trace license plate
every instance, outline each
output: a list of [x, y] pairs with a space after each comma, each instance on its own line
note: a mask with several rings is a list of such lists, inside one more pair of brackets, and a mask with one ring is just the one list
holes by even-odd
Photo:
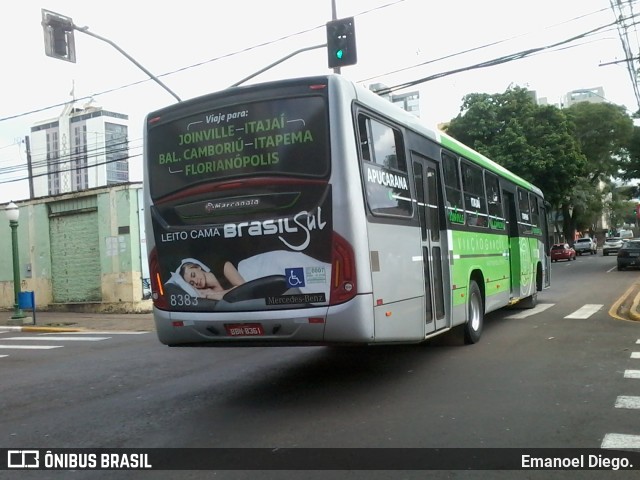
[[225, 328], [229, 336], [260, 336], [264, 335], [264, 330], [261, 324], [226, 324]]

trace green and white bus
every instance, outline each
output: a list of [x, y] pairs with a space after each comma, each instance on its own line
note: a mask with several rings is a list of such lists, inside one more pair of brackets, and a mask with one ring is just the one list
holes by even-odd
[[479, 341], [485, 313], [519, 302], [526, 307], [534, 307], [538, 292], [549, 286], [550, 261], [547, 216], [542, 192], [530, 183], [441, 132], [427, 128], [417, 118], [371, 92], [335, 74], [236, 87], [183, 102], [152, 112], [146, 117], [144, 168], [145, 215], [155, 321], [160, 342], [173, 346], [375, 344], [418, 343], [460, 325], [467, 343]]

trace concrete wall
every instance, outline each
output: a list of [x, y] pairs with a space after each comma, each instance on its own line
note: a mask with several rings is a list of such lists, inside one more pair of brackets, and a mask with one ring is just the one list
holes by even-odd
[[[111, 187], [103, 187], [74, 193], [19, 202], [20, 214], [18, 234], [21, 291], [35, 291], [36, 309], [55, 310], [133, 312], [150, 311], [150, 300], [143, 300], [142, 273], [141, 242], [138, 197], [141, 184], [125, 184]], [[12, 309], [14, 301], [13, 270], [11, 247], [11, 231], [8, 220], [0, 218], [0, 260], [0, 309]], [[95, 268], [83, 270], [83, 265], [95, 265]], [[0, 211], [7, 206], [0, 205]]]

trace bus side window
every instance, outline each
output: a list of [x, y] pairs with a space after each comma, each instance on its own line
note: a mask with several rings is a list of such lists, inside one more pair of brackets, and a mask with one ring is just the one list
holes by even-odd
[[487, 227], [487, 210], [483, 180], [482, 171], [479, 167], [474, 166], [463, 161], [461, 164], [462, 177], [464, 193], [465, 207], [467, 211], [467, 224], [472, 226]]
[[458, 166], [458, 158], [442, 151], [442, 161], [444, 173], [445, 191], [447, 206], [447, 215], [450, 216], [450, 212], [453, 211], [463, 212], [464, 211]]
[[519, 217], [519, 221], [526, 224], [531, 224], [530, 210], [528, 193], [518, 187], [517, 192], [518, 197]]
[[401, 134], [396, 130], [384, 124], [364, 115], [360, 115], [358, 120], [361, 151], [363, 160], [372, 162], [380, 166], [407, 173], [407, 169]]
[[365, 190], [368, 205], [373, 215], [382, 215], [408, 218], [413, 216], [413, 206], [411, 199], [403, 139], [401, 131], [362, 113], [358, 115], [358, 130]]
[[358, 119], [358, 124], [361, 153], [362, 159], [367, 161], [371, 161], [371, 154], [370, 150], [371, 140], [369, 134], [370, 129], [367, 128], [368, 118], [361, 114]]
[[485, 172], [485, 176], [486, 194], [488, 202], [488, 212], [490, 217], [499, 221], [490, 223], [491, 228], [503, 230], [504, 228], [504, 223], [503, 208], [499, 185], [498, 177], [488, 172]]
[[534, 227], [539, 225], [539, 211], [537, 199], [533, 194], [530, 194], [531, 217], [531, 223]]

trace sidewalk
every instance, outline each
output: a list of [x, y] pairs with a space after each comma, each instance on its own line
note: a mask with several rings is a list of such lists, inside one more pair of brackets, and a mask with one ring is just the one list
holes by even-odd
[[0, 311], [0, 329], [14, 329], [24, 331], [51, 331], [55, 332], [88, 330], [93, 331], [155, 331], [152, 313], [129, 314], [97, 313], [52, 312], [42, 311], [36, 311], [36, 324], [33, 325], [32, 312], [28, 311], [24, 312], [26, 317], [22, 326], [11, 326], [10, 318], [14, 312], [11, 311]]

